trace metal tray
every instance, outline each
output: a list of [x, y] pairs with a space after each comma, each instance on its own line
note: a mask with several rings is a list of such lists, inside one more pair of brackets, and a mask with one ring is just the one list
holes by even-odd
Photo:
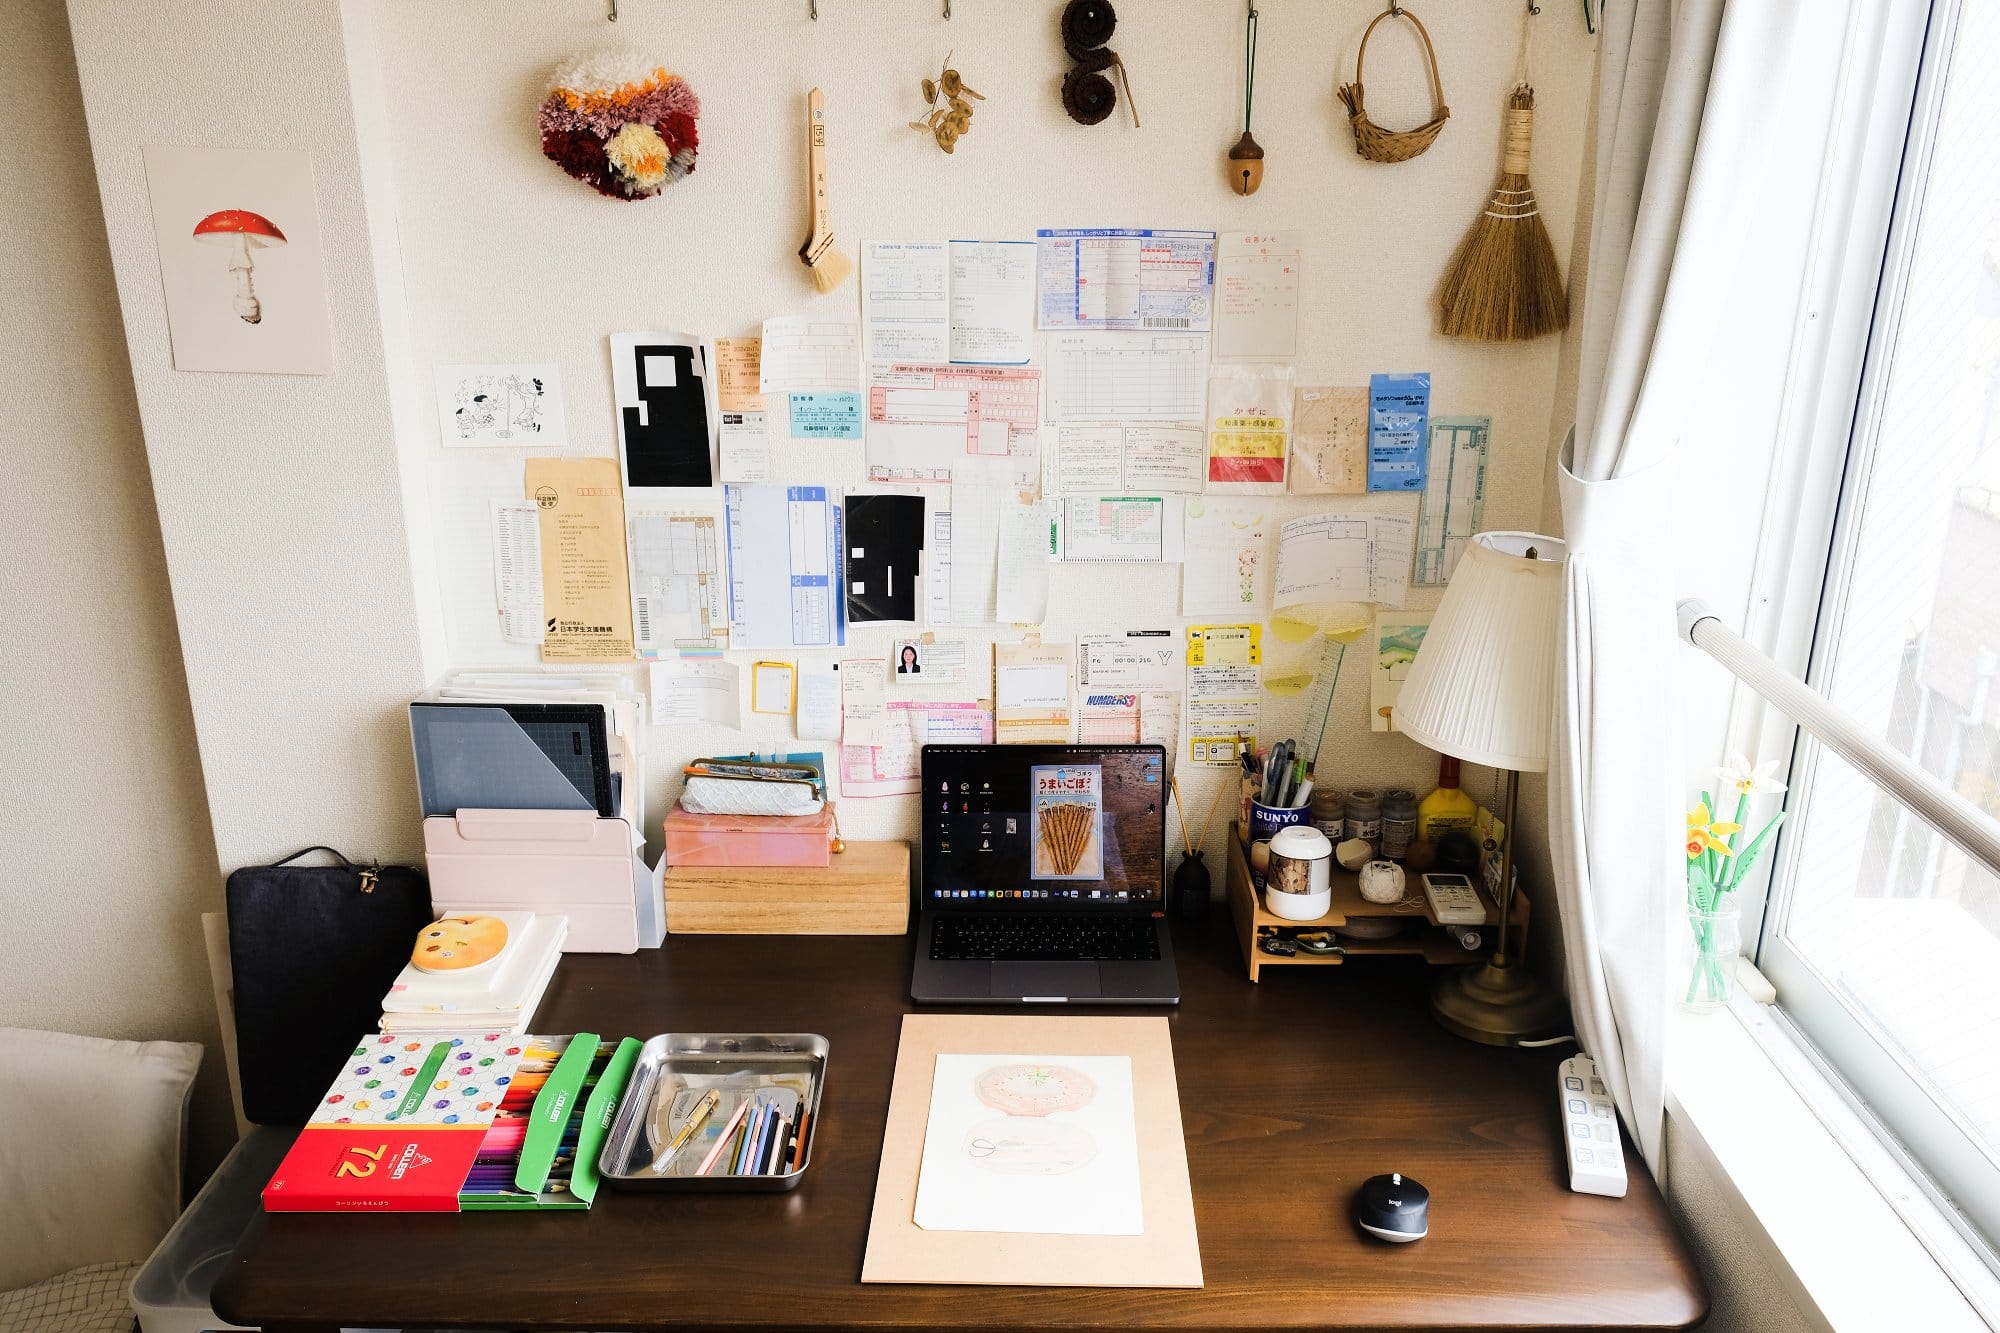
[[[627, 1089], [600, 1154], [600, 1173], [606, 1185], [619, 1189], [694, 1192], [784, 1192], [796, 1187], [810, 1166], [817, 1130], [829, 1045], [823, 1036], [807, 1033], [669, 1033], [651, 1037], [641, 1048]], [[754, 1087], [797, 1094], [808, 1115], [806, 1151], [795, 1171], [765, 1175], [688, 1174], [701, 1160], [711, 1139], [698, 1133], [661, 1174], [652, 1170], [659, 1134], [656, 1104], [662, 1091], [670, 1098], [699, 1093], [711, 1085], [729, 1090]], [[733, 1108], [726, 1101], [709, 1123], [719, 1128]]]

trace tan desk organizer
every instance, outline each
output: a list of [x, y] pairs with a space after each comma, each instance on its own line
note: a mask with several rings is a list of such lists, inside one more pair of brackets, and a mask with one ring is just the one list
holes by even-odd
[[[1334, 928], [1354, 919], [1397, 919], [1413, 922], [1397, 935], [1381, 940], [1339, 939], [1345, 956], [1376, 955], [1416, 955], [1435, 965], [1460, 965], [1481, 960], [1487, 953], [1466, 950], [1445, 932], [1431, 913], [1418, 876], [1410, 875], [1403, 902], [1391, 906], [1373, 903], [1360, 896], [1358, 876], [1335, 865], [1331, 869], [1332, 906], [1326, 915], [1304, 922], [1278, 917], [1267, 910], [1251, 876], [1246, 851], [1231, 825], [1226, 883], [1229, 912], [1253, 983], [1262, 968], [1284, 966], [1339, 966], [1345, 959], [1343, 954], [1315, 955], [1302, 950], [1292, 958], [1269, 954], [1258, 947], [1258, 936], [1268, 930], [1296, 931]], [[1527, 929], [1530, 905], [1525, 894], [1517, 893], [1510, 932], [1518, 940]], [[1486, 935], [1489, 948], [1499, 914], [1482, 884], [1476, 888], [1486, 912]]]
[[667, 929], [670, 933], [745, 934], [895, 935], [908, 931], [910, 908], [910, 854], [907, 842], [849, 842], [845, 851], [832, 857], [829, 867], [667, 867], [664, 886]]

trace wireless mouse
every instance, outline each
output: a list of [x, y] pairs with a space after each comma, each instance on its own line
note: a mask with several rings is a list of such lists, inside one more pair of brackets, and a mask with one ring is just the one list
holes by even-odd
[[1398, 1173], [1370, 1177], [1364, 1184], [1360, 1193], [1357, 1221], [1363, 1230], [1384, 1241], [1406, 1243], [1421, 1239], [1428, 1234], [1429, 1193], [1422, 1184]]

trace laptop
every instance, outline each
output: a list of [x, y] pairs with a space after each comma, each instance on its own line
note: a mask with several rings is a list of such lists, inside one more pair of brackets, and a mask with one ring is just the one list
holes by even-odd
[[925, 745], [921, 755], [920, 919], [911, 995], [920, 1003], [1175, 1004], [1181, 996], [1165, 918], [1166, 755], [1159, 745]]

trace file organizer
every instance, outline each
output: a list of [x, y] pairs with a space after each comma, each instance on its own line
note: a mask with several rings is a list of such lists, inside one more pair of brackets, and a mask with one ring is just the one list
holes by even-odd
[[663, 942], [666, 919], [658, 879], [645, 863], [635, 821], [637, 754], [611, 730], [614, 703], [448, 702], [429, 698], [412, 702], [410, 715], [433, 909], [438, 912], [529, 911], [568, 918], [565, 952], [629, 952]]

